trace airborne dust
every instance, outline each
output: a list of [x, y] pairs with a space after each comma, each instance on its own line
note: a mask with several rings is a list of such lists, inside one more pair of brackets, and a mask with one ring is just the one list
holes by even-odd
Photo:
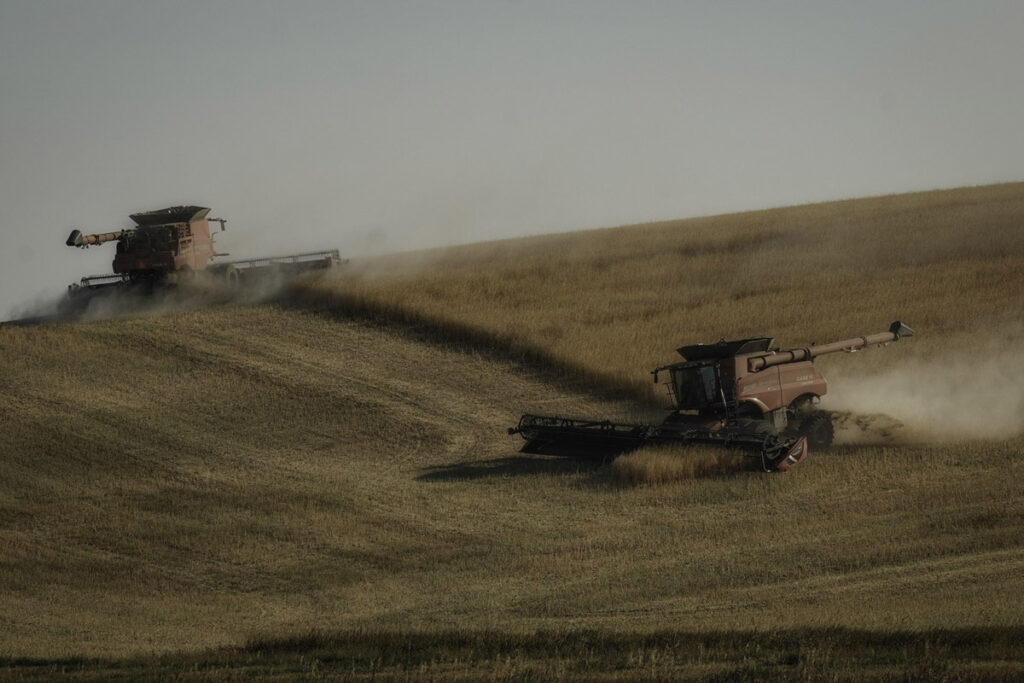
[[[220, 279], [206, 273], [198, 273], [190, 283], [174, 286], [159, 286], [151, 290], [141, 287], [110, 287], [93, 293], [87, 292], [72, 296], [65, 295], [55, 298], [42, 298], [14, 311], [15, 315], [8, 322], [16, 324], [42, 322], [60, 323], [111, 319], [129, 316], [152, 316], [225, 304], [256, 304], [270, 301], [284, 294], [297, 277], [267, 269], [257, 276], [249, 277], [240, 287], [230, 287]], [[320, 274], [305, 274], [304, 278], [316, 277]]]
[[[833, 412], [838, 443], [943, 442], [989, 439], [1009, 439], [1024, 433], [1024, 329], [1015, 328], [988, 332], [985, 339], [958, 336], [957, 343], [933, 354], [922, 348], [922, 353], [899, 365], [871, 374], [835, 377], [821, 407]], [[927, 345], [926, 337], [900, 343]]]

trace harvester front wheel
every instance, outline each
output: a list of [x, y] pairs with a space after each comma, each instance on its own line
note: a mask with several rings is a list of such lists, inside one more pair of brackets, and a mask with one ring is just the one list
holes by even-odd
[[803, 419], [798, 430], [798, 434], [807, 438], [809, 449], [826, 449], [832, 444], [834, 436], [834, 427], [830, 415], [826, 412], [817, 411], [810, 414]]

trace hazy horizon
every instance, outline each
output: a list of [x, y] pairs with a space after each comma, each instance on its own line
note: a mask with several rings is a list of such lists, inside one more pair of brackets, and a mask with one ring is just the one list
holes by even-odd
[[204, 204], [229, 222], [218, 246], [238, 258], [336, 247], [349, 256], [883, 194], [1024, 180], [1024, 139], [1019, 130], [1024, 94], [1018, 71], [1024, 60], [1024, 6], [1013, 2], [726, 2], [336, 2], [309, 0], [284, 4], [230, 0], [157, 3], [0, 0], [0, 237], [0, 320], [40, 296], [55, 296], [83, 275], [109, 272], [113, 248], [70, 249], [63, 242], [72, 227], [95, 233], [130, 225], [127, 214], [179, 204]]

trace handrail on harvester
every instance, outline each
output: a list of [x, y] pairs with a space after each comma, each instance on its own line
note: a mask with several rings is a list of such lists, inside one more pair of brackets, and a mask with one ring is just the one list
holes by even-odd
[[313, 252], [277, 257], [265, 257], [250, 259], [243, 259], [224, 263], [223, 265], [230, 265], [242, 268], [247, 268], [277, 263], [285, 264], [294, 263], [299, 263], [313, 260], [326, 259], [330, 259], [334, 262], [340, 264], [346, 262], [341, 259], [339, 250], [335, 249], [325, 251]]

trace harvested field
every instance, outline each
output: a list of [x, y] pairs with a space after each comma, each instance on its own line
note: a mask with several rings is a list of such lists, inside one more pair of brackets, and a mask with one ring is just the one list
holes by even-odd
[[[459, 678], [819, 677], [899, 679], [921, 669], [932, 678], [1011, 679], [1022, 674], [1020, 593], [1024, 592], [1024, 405], [1019, 385], [1024, 291], [1024, 183], [863, 200], [481, 245], [357, 264], [345, 278], [299, 285], [275, 305], [226, 307], [133, 319], [1, 329], [0, 432], [0, 655], [0, 677], [70, 675], [105, 678], [152, 670], [215, 679], [254, 674]], [[882, 330], [897, 317], [914, 326], [919, 335], [886, 349], [822, 359], [834, 410], [847, 414], [848, 440], [784, 475], [769, 476], [731, 466], [730, 455], [697, 454], [706, 464], [673, 469], [660, 452], [626, 474], [599, 462], [520, 454], [521, 441], [504, 433], [523, 411], [631, 418], [656, 416], [659, 400], [646, 375], [684, 342], [769, 333], [788, 345]]]

